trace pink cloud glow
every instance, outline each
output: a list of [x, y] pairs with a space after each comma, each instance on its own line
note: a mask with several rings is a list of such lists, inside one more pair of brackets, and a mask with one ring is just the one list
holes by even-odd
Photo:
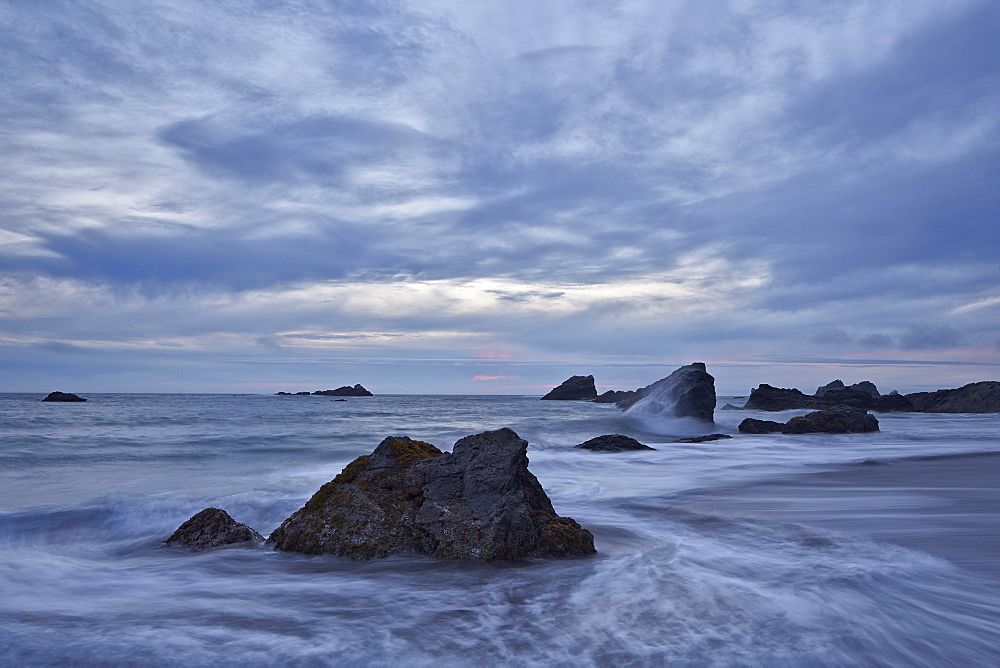
[[520, 376], [513, 376], [497, 375], [493, 376], [481, 375], [474, 375], [471, 380], [474, 381], [484, 381], [505, 380], [520, 379]]

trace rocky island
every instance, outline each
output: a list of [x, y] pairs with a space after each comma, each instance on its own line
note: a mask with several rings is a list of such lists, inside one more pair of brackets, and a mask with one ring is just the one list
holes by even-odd
[[336, 389], [320, 390], [311, 392], [303, 391], [293, 393], [281, 391], [277, 392], [276, 395], [285, 396], [310, 396], [359, 397], [370, 397], [374, 395], [360, 384], [356, 384], [353, 386], [343, 386]]

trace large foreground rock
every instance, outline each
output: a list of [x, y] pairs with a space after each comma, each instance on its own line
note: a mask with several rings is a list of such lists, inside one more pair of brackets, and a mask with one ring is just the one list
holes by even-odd
[[604, 452], [616, 452], [642, 450], [656, 450], [632, 438], [618, 434], [598, 436], [573, 447], [590, 450]]
[[739, 425], [739, 432], [752, 434], [775, 433], [794, 434], [817, 433], [862, 433], [879, 431], [879, 421], [864, 410], [846, 406], [834, 406], [802, 416], [794, 417], [784, 424], [773, 421], [748, 418]]
[[983, 381], [966, 385], [960, 388], [939, 390], [935, 392], [928, 392], [908, 394], [904, 397], [913, 404], [915, 410], [932, 413], [1000, 413], [1000, 381]]
[[55, 391], [48, 394], [42, 401], [51, 402], [86, 402], [87, 399], [71, 393], [66, 393]]
[[206, 508], [193, 516], [185, 522], [168, 538], [164, 541], [164, 545], [183, 547], [195, 550], [207, 550], [235, 544], [258, 544], [264, 542], [264, 538], [257, 532], [248, 526], [237, 522], [224, 510], [216, 508]]
[[543, 400], [592, 400], [596, 399], [598, 395], [596, 389], [594, 375], [586, 376], [573, 376], [565, 381], [542, 397]]
[[636, 391], [635, 395], [618, 402], [617, 405], [631, 414], [650, 417], [693, 417], [709, 423], [714, 422], [714, 412], [716, 401], [714, 377], [707, 373], [705, 363], [696, 362], [679, 368], [666, 377]]
[[355, 460], [272, 533], [268, 540], [279, 550], [367, 559], [402, 553], [424, 554], [443, 559], [468, 559], [484, 561], [509, 561], [531, 556], [580, 556], [594, 553], [593, 536], [570, 518], [559, 517], [535, 476], [528, 472], [527, 443], [509, 428], [461, 438], [447, 454], [431, 444], [402, 437], [385, 438], [370, 455]]

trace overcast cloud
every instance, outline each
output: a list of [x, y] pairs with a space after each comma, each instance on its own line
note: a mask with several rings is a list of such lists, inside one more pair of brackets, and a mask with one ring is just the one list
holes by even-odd
[[262, 391], [317, 389], [360, 382], [376, 392], [539, 392], [575, 373], [594, 373], [603, 387], [636, 387], [693, 360], [707, 361], [723, 392], [744, 393], [760, 382], [811, 389], [834, 378], [875, 380], [883, 389], [931, 389], [999, 376], [1000, 354], [1000, 5], [992, 0], [788, 0], [409, 2], [301, 0], [279, 3], [238, 0], [7, 0], [0, 13], [0, 391]]

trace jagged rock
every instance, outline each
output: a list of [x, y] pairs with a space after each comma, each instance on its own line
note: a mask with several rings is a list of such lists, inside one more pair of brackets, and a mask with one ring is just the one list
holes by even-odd
[[727, 434], [715, 433], [717, 434], [712, 434], [693, 437], [687, 437], [679, 439], [673, 442], [680, 443], [700, 443], [726, 439], [730, 439], [733, 437]]
[[207, 550], [240, 543], [256, 544], [263, 543], [264, 539], [258, 532], [246, 525], [235, 521], [226, 511], [216, 508], [206, 508], [185, 521], [171, 536], [164, 541], [164, 545], [184, 547], [196, 550]]
[[592, 400], [598, 398], [593, 375], [587, 376], [573, 376], [565, 381], [542, 397], [543, 400]]
[[42, 401], [51, 402], [86, 402], [87, 399], [71, 393], [66, 393], [55, 391], [47, 395]]
[[823, 396], [827, 392], [831, 390], [839, 389], [843, 389], [845, 385], [842, 380], [838, 379], [832, 381], [826, 385], [819, 387], [814, 394], [814, 396], [819, 397]]
[[656, 450], [630, 437], [618, 434], [598, 436], [573, 447], [590, 450], [604, 452], [616, 452], [640, 450]]
[[374, 395], [360, 384], [352, 386], [343, 386], [336, 389], [329, 390], [315, 391], [311, 394], [325, 396], [335, 396], [370, 397]]
[[818, 407], [819, 403], [816, 397], [809, 396], [794, 388], [789, 389], [773, 387], [767, 384], [761, 384], [756, 389], [752, 390], [744, 406], [745, 409], [749, 409], [769, 411], [777, 411]]
[[443, 559], [470, 559], [484, 561], [509, 561], [531, 556], [580, 556], [594, 553], [593, 536], [572, 519], [557, 516], [541, 485], [528, 470], [527, 443], [508, 428], [461, 438], [450, 453], [442, 452], [432, 444], [403, 437], [385, 438], [370, 455], [357, 458], [271, 534], [268, 541], [279, 550], [367, 559], [401, 553], [424, 554]]
[[636, 390], [608, 390], [592, 400], [595, 403], [616, 403], [630, 398], [636, 394]]
[[1000, 381], [983, 381], [975, 383], [968, 384], [960, 388], [939, 390], [935, 392], [925, 392], [908, 394], [904, 397], [911, 402], [917, 411], [933, 413], [995, 413], [1000, 412]]
[[802, 416], [794, 417], [784, 424], [773, 421], [752, 419], [748, 418], [739, 425], [739, 432], [752, 434], [773, 433], [797, 434], [812, 433], [866, 433], [880, 430], [878, 420], [864, 410], [846, 406], [836, 405]]
[[696, 362], [677, 369], [668, 376], [636, 391], [635, 395], [616, 403], [619, 407], [633, 414], [660, 417], [692, 417], [708, 422], [714, 422], [714, 411], [716, 400], [714, 377], [707, 373], [705, 363]]
[[866, 380], [851, 385], [850, 389], [867, 393], [874, 398], [877, 399], [882, 396], [875, 384]]

